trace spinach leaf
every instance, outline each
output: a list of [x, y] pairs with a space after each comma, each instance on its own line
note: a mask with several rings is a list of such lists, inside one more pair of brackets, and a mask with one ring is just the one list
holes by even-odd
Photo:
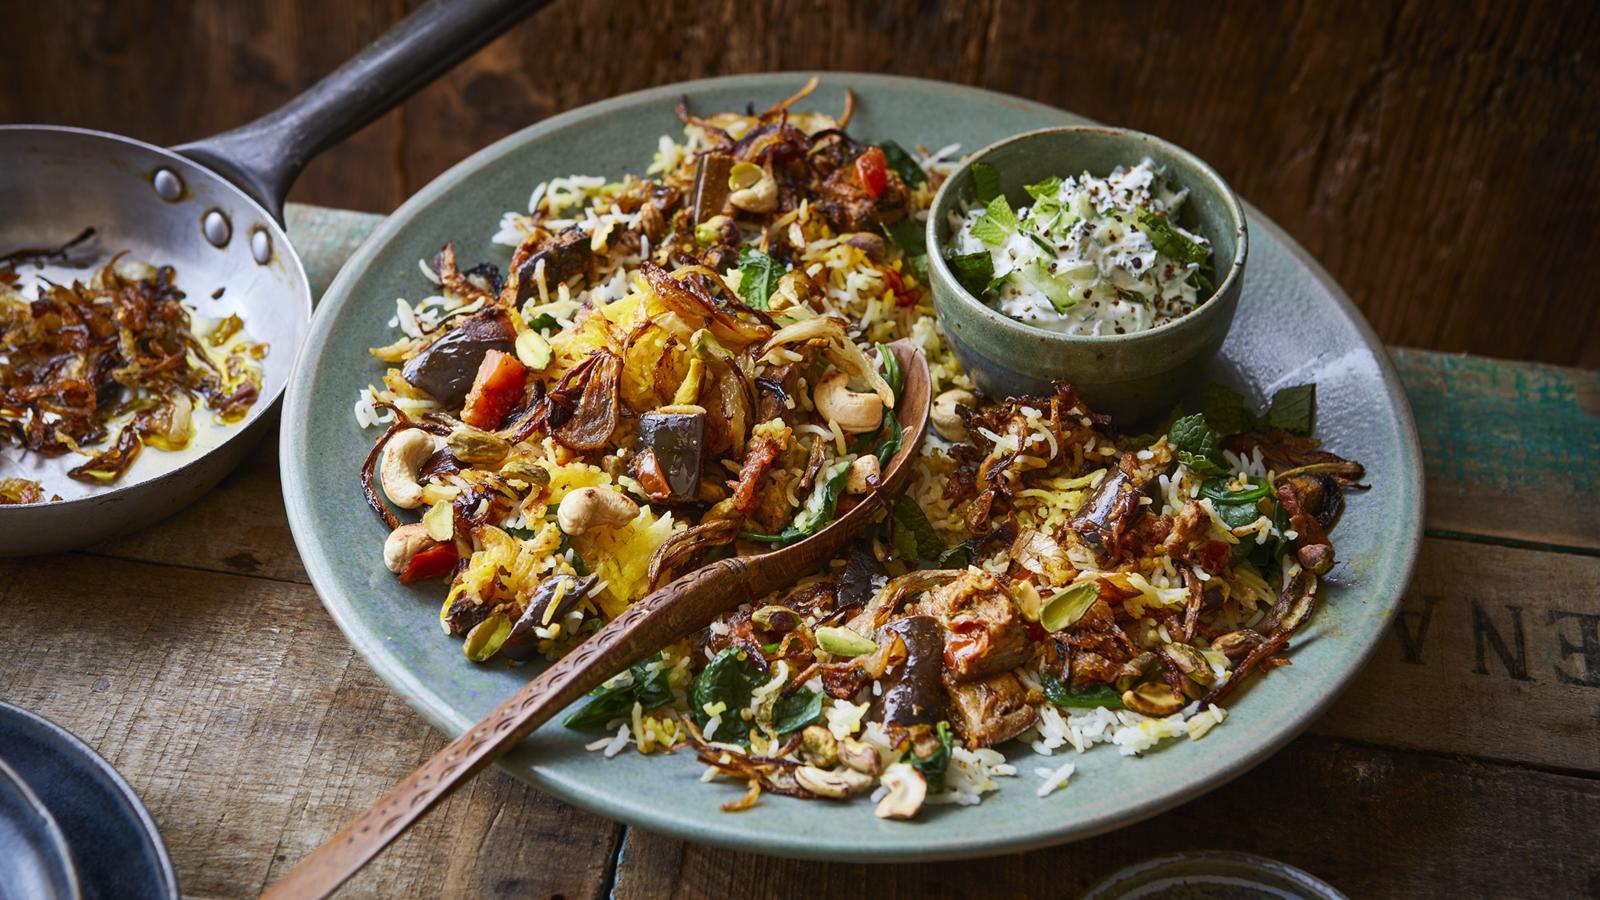
[[994, 274], [993, 259], [988, 251], [978, 251], [973, 253], [953, 255], [946, 260], [958, 282], [970, 293], [980, 298], [990, 289]]
[[1309, 384], [1284, 388], [1275, 393], [1265, 418], [1267, 427], [1283, 429], [1299, 435], [1309, 435], [1313, 430], [1315, 414], [1315, 384]]
[[908, 495], [902, 495], [896, 499], [892, 512], [895, 524], [893, 531], [893, 544], [899, 557], [907, 560], [930, 561], [939, 559], [945, 553], [945, 546], [918, 503]]
[[971, 173], [974, 195], [979, 202], [987, 203], [996, 198], [1000, 195], [998, 170], [991, 164], [979, 162], [971, 165]]
[[924, 776], [930, 792], [942, 792], [945, 788], [945, 777], [952, 754], [953, 744], [953, 737], [948, 721], [939, 721], [934, 732], [938, 740], [938, 747], [926, 757], [919, 757], [913, 751], [911, 761], [914, 768]]
[[1200, 264], [1206, 261], [1210, 253], [1209, 249], [1191, 240], [1177, 231], [1171, 224], [1166, 217], [1140, 208], [1136, 227], [1148, 236], [1156, 250], [1163, 255], [1180, 262]]
[[[738, 647], [728, 647], [719, 652], [696, 678], [691, 691], [691, 717], [702, 729], [711, 716], [704, 711], [706, 707], [720, 702], [726, 706], [721, 714], [725, 722], [743, 723], [739, 712], [751, 704], [753, 690], [763, 682], [762, 674]], [[732, 742], [742, 743], [748, 740], [747, 735], [742, 734]], [[720, 731], [712, 740], [725, 740]]]
[[645, 712], [669, 704], [674, 698], [669, 685], [666, 668], [648, 669], [649, 664], [661, 661], [660, 652], [630, 668], [631, 679], [627, 683], [611, 687], [603, 685], [588, 694], [589, 702], [583, 707], [565, 718], [562, 723], [567, 727], [579, 730], [603, 729], [609, 721], [629, 718], [635, 702], [639, 703]]
[[1229, 491], [1229, 478], [1220, 476], [1206, 480], [1201, 487], [1201, 496], [1212, 499], [1214, 505], [1228, 505], [1249, 504], [1253, 507], [1256, 502], [1270, 495], [1270, 487], [1264, 479], [1248, 479], [1252, 487], [1239, 491]]
[[529, 329], [536, 332], [551, 331], [559, 331], [562, 327], [560, 322], [550, 313], [542, 313], [528, 320], [528, 325]]
[[773, 709], [773, 728], [780, 734], [790, 733], [819, 720], [822, 715], [822, 692], [803, 688], [793, 693], [779, 697]]
[[971, 229], [972, 235], [991, 247], [1003, 244], [1011, 234], [1017, 230], [1017, 220], [1015, 214], [1004, 196], [997, 196], [987, 204], [985, 212], [973, 225]]
[[924, 170], [904, 148], [892, 139], [873, 144], [883, 151], [887, 165], [900, 176], [907, 186], [913, 188], [926, 182], [927, 178]]
[[1080, 708], [1105, 707], [1111, 709], [1123, 709], [1121, 695], [1111, 685], [1100, 685], [1092, 687], [1071, 687], [1063, 683], [1055, 675], [1047, 674], [1042, 678], [1042, 688], [1047, 699], [1057, 707]]
[[752, 308], [764, 311], [770, 309], [770, 297], [777, 289], [785, 270], [784, 266], [768, 254], [750, 246], [743, 246], [739, 253], [740, 273], [739, 292], [744, 303]]
[[1225, 471], [1221, 465], [1220, 441], [1216, 432], [1210, 428], [1203, 414], [1195, 414], [1177, 419], [1168, 432], [1169, 443], [1174, 447], [1176, 458], [1195, 472], [1205, 475], [1219, 475]]

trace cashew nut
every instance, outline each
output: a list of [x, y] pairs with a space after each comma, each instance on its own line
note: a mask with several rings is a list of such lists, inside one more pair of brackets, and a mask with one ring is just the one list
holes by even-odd
[[774, 176], [764, 169], [751, 163], [740, 163], [733, 166], [728, 177], [729, 202], [737, 208], [751, 213], [762, 214], [771, 212], [777, 207], [778, 189]]
[[838, 742], [827, 728], [819, 725], [810, 725], [803, 730], [801, 751], [805, 759], [811, 764], [820, 768], [831, 768], [839, 762]]
[[563, 498], [557, 510], [557, 519], [560, 530], [569, 535], [579, 535], [590, 529], [620, 526], [632, 521], [639, 511], [638, 505], [624, 495], [614, 490], [590, 487], [572, 491]]
[[962, 442], [968, 439], [967, 429], [957, 410], [958, 406], [976, 407], [977, 399], [973, 393], [959, 388], [940, 393], [935, 399], [930, 412], [930, 420], [938, 434], [947, 441]]
[[858, 433], [874, 431], [880, 426], [884, 412], [883, 400], [876, 393], [860, 393], [849, 390], [848, 375], [842, 371], [836, 371], [823, 378], [813, 391], [813, 401], [816, 409], [824, 418], [837, 423], [843, 431]]
[[872, 786], [873, 780], [871, 776], [848, 769], [833, 771], [807, 765], [798, 767], [795, 771], [795, 779], [802, 788], [820, 796], [841, 799], [863, 791]]
[[435, 450], [434, 438], [420, 429], [407, 429], [396, 434], [385, 446], [381, 463], [381, 482], [385, 493], [392, 503], [404, 509], [414, 509], [423, 504], [423, 490], [417, 479], [422, 466]]
[[867, 493], [876, 487], [881, 472], [878, 460], [874, 455], [864, 454], [856, 459], [850, 467], [845, 486], [845, 495], [855, 495]]
[[923, 776], [909, 764], [901, 762], [890, 766], [881, 777], [881, 784], [890, 790], [876, 805], [875, 815], [880, 818], [908, 819], [915, 816], [926, 798], [927, 784]]
[[847, 738], [838, 742], [837, 753], [840, 761], [849, 768], [868, 775], [878, 775], [881, 765], [881, 760], [877, 749], [871, 745], [851, 738]]
[[425, 526], [421, 522], [403, 525], [391, 532], [385, 541], [383, 550], [386, 567], [396, 574], [403, 572], [410, 560], [419, 552], [435, 542], [429, 534]]

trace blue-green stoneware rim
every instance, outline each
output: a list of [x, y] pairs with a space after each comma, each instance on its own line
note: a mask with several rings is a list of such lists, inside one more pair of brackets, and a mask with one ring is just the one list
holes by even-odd
[[[1102, 790], [1116, 790], [1116, 800], [1084, 810], [1070, 800], [1078, 783], [1044, 801], [1033, 796], [1035, 757], [1014, 751], [1020, 774], [975, 808], [934, 807], [914, 824], [876, 820], [867, 803], [837, 804], [768, 798], [747, 813], [721, 814], [717, 805], [743, 789], [699, 785], [699, 766], [681, 752], [666, 758], [617, 757], [599, 774], [587, 757], [546, 766], [538, 761], [589, 739], [549, 724], [499, 765], [508, 772], [582, 809], [681, 839], [755, 852], [839, 861], [886, 862], [971, 857], [1023, 851], [1107, 832], [1162, 812], [1237, 777], [1281, 747], [1320, 715], [1370, 656], [1390, 623], [1413, 567], [1421, 536], [1422, 478], [1418, 443], [1408, 404], [1391, 361], [1359, 312], [1319, 265], [1261, 214], [1245, 208], [1258, 236], [1280, 244], [1297, 277], [1325, 294], [1381, 381], [1363, 402], [1380, 411], [1393, 435], [1382, 440], [1394, 463], [1380, 476], [1384, 489], [1398, 493], [1388, 509], [1373, 512], [1381, 556], [1352, 576], [1362, 583], [1344, 599], [1355, 627], [1329, 626], [1302, 645], [1302, 655], [1325, 680], [1309, 686], [1279, 685], [1285, 692], [1315, 690], [1297, 706], [1250, 689], [1239, 702], [1240, 713], [1201, 742], [1174, 748], [1184, 755], [1168, 765], [1159, 750], [1148, 761], [1097, 763], [1091, 756], [1116, 753], [1113, 747], [1063, 758], [1091, 768], [1120, 765]], [[289, 521], [308, 573], [329, 612], [362, 657], [416, 711], [447, 735], [460, 735], [477, 720], [460, 707], [469, 700], [482, 707], [494, 698], [444, 698], [405, 661], [382, 630], [363, 627], [362, 614], [377, 601], [403, 619], [389, 628], [435, 629], [436, 598], [424, 609], [379, 593], [399, 589], [382, 569], [379, 534], [362, 560], [336, 555], [322, 543], [340, 537], [332, 524], [339, 514], [319, 507], [319, 492], [336, 491], [324, 504], [359, 505], [353, 489], [358, 459], [349, 460], [349, 477], [327, 486], [310, 481], [317, 440], [311, 429], [317, 383], [339, 309], [353, 301], [362, 279], [386, 277], [371, 268], [390, 243], [400, 240], [419, 219], [487, 168], [574, 129], [597, 128], [612, 115], [671, 107], [680, 96], [735, 91], [759, 104], [790, 94], [813, 73], [776, 73], [688, 82], [628, 94], [557, 116], [518, 132], [469, 157], [426, 186], [391, 215], [349, 260], [320, 303], [285, 400], [281, 445], [283, 487]], [[859, 95], [858, 118], [879, 94], [943, 111], [944, 120], [959, 121], [956, 112], [986, 107], [1000, 116], [1035, 117], [1035, 125], [1083, 123], [1087, 120], [1044, 105], [974, 88], [910, 78], [855, 73], [821, 73], [826, 91], [848, 86]], [[329, 384], [320, 403], [346, 407], [359, 385]], [[540, 160], [541, 178], [585, 169], [580, 161]], [[1183, 774], [1171, 782], [1137, 775], [1140, 766], [1179, 767]], [[473, 676], [475, 684], [493, 682], [502, 700], [516, 689], [503, 677]], [[659, 131], [640, 135], [641, 171]], [[485, 228], [504, 207], [484, 209]], [[437, 234], [433, 247], [461, 235]], [[424, 639], [449, 642], [435, 630]], [[366, 299], [386, 306], [391, 297]]]
[[[1090, 347], [1158, 345], [1170, 334], [1201, 329], [1206, 321], [1223, 311], [1221, 305], [1209, 301], [1226, 293], [1243, 275], [1248, 253], [1249, 237], [1247, 219], [1242, 206], [1231, 186], [1208, 164], [1186, 149], [1147, 132], [1099, 125], [1074, 125], [1036, 129], [996, 141], [975, 152], [943, 183], [931, 203], [925, 230], [930, 266], [955, 289], [955, 294], [966, 308], [1010, 334], [1026, 340], [1044, 338], [1060, 345]], [[1001, 150], [1046, 135], [1081, 133], [1118, 137], [1159, 147], [1164, 154], [1182, 160], [1209, 182], [1208, 191], [1222, 199], [1235, 229], [1235, 252], [1224, 277], [1192, 312], [1150, 329], [1123, 334], [1073, 335], [1036, 327], [1005, 315], [965, 290], [949, 269], [938, 236], [938, 220], [955, 200], [954, 193], [962, 184], [961, 174]]]

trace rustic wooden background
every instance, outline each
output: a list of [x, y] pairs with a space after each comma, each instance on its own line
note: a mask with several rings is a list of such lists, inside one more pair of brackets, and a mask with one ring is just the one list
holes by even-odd
[[[1086, 0], [891, 0], [869, 3], [844, 0], [672, 0], [652, 4], [557, 0], [452, 74], [311, 166], [292, 196], [304, 202], [386, 212], [464, 155], [544, 117], [622, 92], [689, 78], [780, 68], [879, 71], [960, 81], [1037, 99], [1105, 121], [1158, 133], [1196, 151], [1308, 248], [1350, 292], [1388, 344], [1600, 367], [1600, 256], [1594, 249], [1600, 190], [1600, 4], [1445, 0], [1199, 4], [1178, 0], [1111, 6]], [[277, 0], [265, 4], [222, 0], [5, 0], [8, 60], [0, 84], [0, 122], [39, 121], [98, 127], [168, 144], [233, 126], [280, 104], [378, 35], [418, 0]]]

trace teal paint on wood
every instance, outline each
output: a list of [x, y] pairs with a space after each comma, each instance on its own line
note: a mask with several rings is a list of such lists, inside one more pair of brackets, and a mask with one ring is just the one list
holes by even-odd
[[1428, 527], [1433, 530], [1500, 537], [1540, 544], [1600, 550], [1600, 373], [1537, 364], [1506, 362], [1477, 357], [1398, 349], [1392, 352], [1414, 409], [1427, 475]]
[[[1413, 407], [1427, 471], [1427, 525], [1431, 531], [1507, 539], [1526, 543], [1600, 550], [1600, 372], [1395, 348], [1392, 353]], [[287, 212], [289, 232], [310, 276], [314, 296], [320, 298], [342, 264], [383, 219], [380, 215], [291, 204]]]

